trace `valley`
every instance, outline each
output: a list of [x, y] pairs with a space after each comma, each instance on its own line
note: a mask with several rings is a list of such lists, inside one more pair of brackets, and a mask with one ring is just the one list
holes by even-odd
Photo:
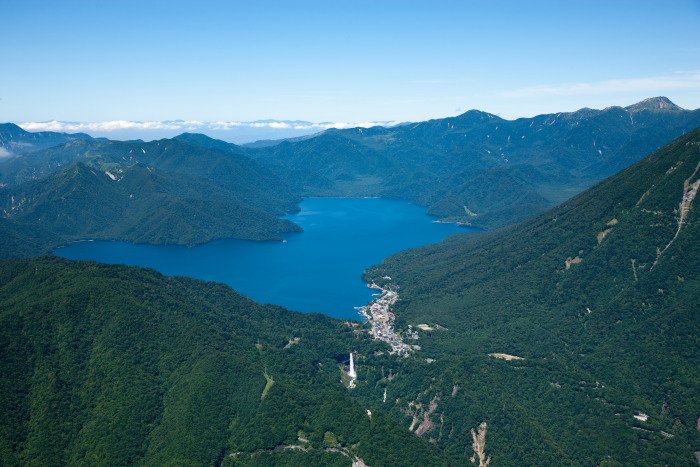
[[[547, 115], [510, 122], [477, 110], [446, 119], [386, 128], [337, 130], [265, 147], [246, 148], [192, 134], [147, 143], [41, 136], [56, 145], [0, 160], [3, 206], [0, 273], [1, 390], [0, 459], [4, 465], [453, 466], [546, 466], [693, 465], [700, 448], [699, 324], [700, 289], [697, 203], [700, 131], [692, 128], [699, 112], [682, 110], [663, 97], [630, 106]], [[200, 267], [209, 275], [218, 263], [268, 290], [283, 282], [306, 281], [300, 271], [271, 260], [306, 236], [318, 248], [328, 241], [329, 251], [318, 253], [319, 275], [305, 296], [317, 295], [323, 305], [307, 314], [294, 305], [263, 305], [235, 291], [216, 276], [193, 279], [180, 268], [166, 271], [114, 264], [160, 256], [176, 267], [193, 262], [195, 252], [210, 251]], [[353, 277], [364, 299], [354, 302], [368, 321], [357, 322], [357, 313], [333, 315], [330, 298], [343, 292], [331, 288], [330, 262]], [[63, 251], [113, 250], [113, 259], [40, 256], [74, 240], [111, 240], [82, 242]], [[403, 243], [418, 235], [421, 223], [405, 223], [405, 209], [417, 210], [436, 235], [417, 244]], [[262, 280], [236, 260], [265, 247], [269, 259], [252, 259], [266, 277]], [[459, 227], [425, 217], [425, 208], [439, 219], [488, 227], [459, 233]], [[395, 227], [380, 250], [375, 223]], [[353, 355], [352, 385], [344, 385], [348, 355]], [[339, 194], [381, 196], [385, 199], [327, 198]], [[329, 242], [345, 235], [358, 241], [353, 247]], [[218, 247], [228, 241], [237, 244], [228, 258]], [[302, 252], [292, 264], [304, 266], [310, 254]], [[383, 211], [368, 207], [374, 201], [389, 207]], [[314, 226], [326, 222], [328, 230], [319, 235]], [[421, 207], [386, 198], [408, 198]], [[369, 251], [356, 269], [348, 265]]]

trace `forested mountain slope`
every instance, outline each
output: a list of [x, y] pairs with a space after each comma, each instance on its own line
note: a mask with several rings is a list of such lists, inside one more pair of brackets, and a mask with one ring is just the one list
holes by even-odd
[[[313, 167], [300, 166], [295, 168], [274, 163], [267, 163], [264, 165], [288, 185], [298, 192], [303, 194], [318, 193], [332, 193], [333, 182], [327, 178], [320, 175], [315, 171]], [[195, 145], [210, 149], [215, 149], [229, 153], [238, 155], [243, 154], [250, 155], [248, 147], [240, 146], [230, 143], [212, 138], [202, 134], [190, 133], [184, 133], [172, 139]], [[298, 140], [306, 139], [308, 137], [302, 137]]]
[[115, 176], [125, 169], [139, 163], [165, 171], [214, 180], [240, 191], [241, 200], [255, 207], [261, 207], [281, 213], [294, 207], [299, 195], [291, 191], [287, 185], [263, 165], [240, 154], [196, 145], [173, 139], [165, 139], [146, 143], [136, 142], [81, 140], [73, 141], [47, 149], [19, 155], [0, 162], [0, 180], [9, 187], [31, 180], [36, 180], [78, 162], [82, 162], [103, 172], [109, 172]]
[[66, 242], [85, 239], [122, 240], [140, 243], [193, 245], [220, 238], [237, 238], [261, 240], [280, 240], [278, 233], [299, 230], [297, 226], [272, 214], [251, 207], [238, 200], [239, 193], [209, 180], [152, 169], [142, 164], [136, 164], [120, 172], [118, 178], [114, 179], [83, 164], [79, 163], [36, 181], [28, 182], [7, 191], [5, 209], [8, 220], [32, 229], [38, 225]]
[[[377, 374], [364, 387], [369, 401], [380, 397], [373, 384], [385, 385], [396, 414], [424, 413], [416, 410], [417, 403], [425, 409], [434, 402], [429, 416], [433, 424], [425, 434], [446, 449], [455, 451], [471, 438], [467, 428], [487, 421], [493, 465], [695, 465], [694, 451], [700, 451], [700, 318], [700, 221], [697, 194], [700, 188], [700, 130], [696, 130], [625, 170], [542, 215], [501, 232], [454, 236], [439, 244], [399, 253], [367, 272], [369, 279], [399, 286], [400, 300], [394, 308], [399, 325], [427, 324], [431, 331], [420, 331], [420, 348], [412, 363], [394, 363], [395, 378], [389, 383]], [[423, 358], [435, 359], [432, 363], [420, 363]]]
[[249, 155], [261, 161], [297, 171], [310, 171], [326, 184], [307, 184], [306, 193], [310, 195], [379, 196], [408, 199], [428, 207], [431, 214], [487, 227], [496, 227], [517, 222], [567, 199], [594, 183], [637, 161], [678, 137], [700, 126], [700, 111], [684, 110], [661, 96], [626, 107], [610, 107], [602, 110], [582, 109], [575, 112], [546, 115], [509, 121], [488, 113], [472, 110], [459, 116], [388, 128], [378, 127], [366, 129], [330, 130], [300, 141], [286, 141], [274, 146], [247, 150]]
[[280, 240], [279, 232], [299, 231], [300, 227], [278, 217], [297, 208], [298, 193], [260, 164], [242, 156], [172, 140], [161, 140], [153, 143], [105, 141], [74, 141], [44, 150], [17, 156], [0, 162], [0, 175], [8, 186], [0, 190], [4, 218], [0, 226], [7, 236], [0, 257], [24, 256], [45, 253], [63, 243], [84, 239], [120, 240], [157, 244], [170, 243], [193, 245], [220, 238], [236, 238], [260, 240]]
[[152, 270], [43, 257], [29, 260], [7, 260], [0, 263], [0, 414], [0, 461], [1, 465], [40, 466], [158, 466], [271, 465], [348, 466], [359, 457], [372, 466], [425, 466], [464, 465], [464, 456], [445, 456], [438, 448], [406, 431], [380, 412], [354, 402], [341, 382], [341, 365], [352, 350], [367, 354], [377, 350], [378, 343], [357, 339], [349, 326], [325, 316], [291, 312], [275, 306], [259, 305], [221, 284], [164, 276]]

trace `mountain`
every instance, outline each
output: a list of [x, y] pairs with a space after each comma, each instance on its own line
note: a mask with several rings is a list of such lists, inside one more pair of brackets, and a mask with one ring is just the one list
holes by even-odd
[[602, 110], [582, 109], [575, 112], [544, 115], [510, 121], [475, 109], [459, 116], [387, 128], [382, 127], [331, 130], [296, 141], [285, 141], [273, 146], [246, 149], [249, 156], [266, 163], [290, 169], [311, 171], [324, 184], [310, 185], [304, 194], [316, 196], [381, 196], [407, 199], [429, 208], [432, 215], [490, 228], [512, 224], [569, 198], [585, 188], [635, 162], [676, 138], [700, 126], [700, 112], [681, 109], [663, 96], [626, 107], [610, 107]]
[[[328, 191], [334, 183], [324, 177], [320, 176], [308, 167], [289, 168], [276, 164], [265, 163], [266, 168], [270, 170], [281, 180], [282, 180], [296, 192], [302, 193]], [[203, 148], [219, 150], [230, 154], [239, 155], [243, 154], [249, 156], [247, 146], [238, 146], [232, 143], [225, 142], [202, 134], [190, 133], [184, 133], [172, 139], [201, 147]]]
[[297, 226], [270, 213], [256, 209], [239, 201], [239, 194], [224, 185], [218, 185], [207, 179], [191, 177], [150, 168], [142, 164], [136, 164], [119, 173], [119, 178], [108, 173], [99, 173], [81, 162], [36, 181], [28, 182], [7, 191], [4, 209], [8, 219], [31, 230], [38, 225], [61, 239], [61, 243], [85, 239], [133, 241], [138, 243], [194, 245], [220, 238], [237, 238], [259, 240], [279, 240], [279, 232], [299, 231]]
[[646, 110], [665, 110], [682, 111], [683, 109], [672, 102], [668, 98], [664, 97], [658, 97], [652, 98], [645, 99], [635, 104], [625, 108], [632, 113], [638, 112]]
[[[488, 423], [487, 449], [495, 465], [608, 465], [695, 465], [695, 452], [700, 451], [700, 323], [696, 316], [700, 303], [700, 220], [697, 207], [700, 184], [700, 130], [694, 130], [646, 158], [553, 209], [515, 226], [498, 232], [454, 236], [439, 244], [402, 252], [367, 271], [368, 280], [399, 291], [399, 300], [394, 307], [398, 327], [406, 336], [408, 324], [418, 333], [420, 350], [403, 363], [376, 363], [374, 374], [357, 387], [368, 401], [379, 399], [385, 386], [396, 417], [404, 416], [407, 423], [428, 414], [428, 430], [421, 433], [448, 452], [456, 452], [472, 439], [468, 428]], [[386, 372], [395, 375], [391, 382], [382, 377]]]
[[181, 244], [190, 246], [221, 238], [234, 238], [258, 240], [281, 240], [279, 233], [301, 230], [297, 225], [278, 217], [297, 208], [298, 196], [295, 191], [262, 165], [243, 156], [173, 140], [162, 140], [149, 143], [83, 140], [77, 140], [47, 149], [13, 157], [0, 162], [0, 178], [5, 185], [0, 194], [4, 216], [0, 229], [8, 229], [0, 257], [15, 257], [45, 253], [66, 242], [88, 239], [117, 240], [158, 244]]
[[322, 315], [294, 313], [273, 305], [259, 305], [223, 285], [183, 278], [166, 277], [152, 270], [48, 258], [0, 261], [0, 413], [0, 464], [28, 466], [191, 466], [232, 465], [279, 466], [287, 465], [338, 466], [362, 465], [362, 459], [372, 466], [431, 466], [464, 465], [464, 456], [447, 455], [425, 440], [419, 439], [378, 410], [355, 402], [341, 382], [343, 364], [352, 350], [370, 353], [378, 349], [376, 343], [358, 340], [346, 324]]
[[55, 132], [29, 132], [14, 124], [10, 123], [0, 124], [0, 157], [5, 157], [27, 152], [43, 149], [77, 139], [92, 139], [92, 137], [83, 133], [76, 133], [72, 134]]
[[275, 215], [281, 215], [295, 209], [302, 196], [377, 196], [406, 199], [428, 208], [428, 213], [448, 221], [465, 223], [491, 229], [514, 224], [567, 199], [596, 182], [628, 166], [677, 137], [700, 126], [700, 110], [686, 111], [662, 96], [625, 107], [610, 107], [602, 110], [582, 109], [575, 112], [546, 115], [509, 121], [487, 113], [473, 110], [456, 117], [390, 127], [357, 128], [346, 130], [331, 129], [316, 135], [283, 141], [276, 145], [244, 147], [192, 133], [148, 143], [77, 139], [45, 149], [0, 160], [0, 184], [8, 187], [40, 178], [79, 161], [114, 175], [137, 163], [171, 172], [213, 179], [239, 193], [241, 202], [249, 207]]
[[47, 149], [17, 156], [0, 162], [0, 181], [9, 187], [30, 180], [36, 180], [77, 162], [83, 162], [102, 172], [109, 172], [116, 176], [122, 171], [138, 163], [170, 172], [191, 176], [207, 178], [240, 190], [242, 200], [257, 207], [263, 207], [279, 214], [293, 210], [300, 199], [287, 185], [262, 164], [232, 151], [222, 151], [212, 147], [206, 147], [172, 139], [164, 139], [147, 143], [138, 141], [134, 142], [77, 140]]

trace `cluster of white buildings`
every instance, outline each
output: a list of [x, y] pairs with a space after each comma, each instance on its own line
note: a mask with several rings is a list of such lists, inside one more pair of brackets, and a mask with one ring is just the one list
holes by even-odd
[[358, 308], [359, 312], [368, 319], [371, 325], [370, 333], [374, 338], [388, 343], [392, 348], [391, 354], [406, 355], [411, 352], [411, 348], [408, 344], [404, 343], [402, 338], [395, 332], [394, 325], [395, 315], [391, 310], [393, 305], [397, 302], [399, 298], [397, 292], [389, 289], [384, 289], [374, 283], [368, 286], [380, 290], [381, 294], [369, 304], [363, 307]]

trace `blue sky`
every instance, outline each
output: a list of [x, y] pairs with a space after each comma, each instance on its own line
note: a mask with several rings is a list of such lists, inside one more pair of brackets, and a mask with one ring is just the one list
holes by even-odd
[[0, 0], [0, 121], [35, 122], [54, 120], [79, 122], [188, 120], [205, 121], [303, 120], [315, 122], [415, 121], [451, 116], [475, 108], [509, 118], [580, 109], [632, 104], [646, 97], [665, 95], [683, 108], [700, 108], [700, 0], [673, 0], [425, 1], [146, 1], [20, 1]]

